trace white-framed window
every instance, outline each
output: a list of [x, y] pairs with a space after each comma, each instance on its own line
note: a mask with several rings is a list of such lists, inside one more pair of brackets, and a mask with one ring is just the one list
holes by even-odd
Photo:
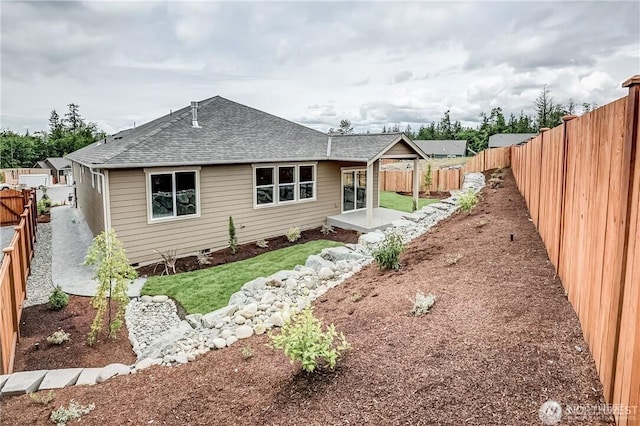
[[200, 213], [199, 198], [199, 170], [177, 170], [175, 171], [169, 171], [147, 172], [148, 218], [149, 222], [180, 219], [195, 217], [199, 217]]
[[256, 167], [254, 172], [255, 192], [254, 190], [255, 198], [255, 205], [258, 206], [272, 205], [276, 203], [275, 192], [275, 167]]
[[314, 201], [316, 198], [316, 164], [301, 164], [297, 165], [287, 164], [281, 165], [254, 165], [254, 208], [286, 204], [299, 202]]

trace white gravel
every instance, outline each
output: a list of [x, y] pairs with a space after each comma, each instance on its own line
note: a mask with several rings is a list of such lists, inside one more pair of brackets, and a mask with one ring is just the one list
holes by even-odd
[[47, 303], [50, 295], [53, 290], [52, 274], [51, 273], [52, 268], [51, 237], [52, 235], [50, 223], [39, 223], [37, 229], [34, 257], [31, 264], [31, 273], [27, 280], [27, 298], [24, 303], [24, 307]]

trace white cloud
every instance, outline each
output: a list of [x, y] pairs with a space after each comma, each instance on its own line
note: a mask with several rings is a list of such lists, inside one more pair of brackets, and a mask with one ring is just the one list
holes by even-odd
[[63, 112], [68, 102], [80, 103], [82, 115], [110, 132], [149, 120], [196, 100], [219, 95], [322, 130], [337, 126], [341, 117], [351, 119], [356, 130], [378, 130], [391, 123], [416, 125], [439, 120], [445, 110], [451, 110], [452, 117], [471, 124], [481, 112], [500, 105], [508, 113], [531, 112], [532, 102], [546, 83], [557, 102], [596, 102], [601, 105], [626, 94], [619, 84], [638, 71], [640, 49], [639, 6], [638, 2], [558, 2], [369, 3], [93, 2], [3, 2], [1, 37], [2, 72], [1, 125], [18, 130], [45, 128], [51, 108]]

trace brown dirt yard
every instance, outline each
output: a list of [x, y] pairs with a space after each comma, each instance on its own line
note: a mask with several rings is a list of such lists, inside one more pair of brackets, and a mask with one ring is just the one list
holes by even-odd
[[[73, 399], [82, 404], [96, 403], [96, 409], [80, 420], [85, 425], [124, 425], [299, 424], [322, 425], [345, 424], [441, 424], [508, 425], [539, 424], [538, 407], [549, 398], [564, 404], [603, 404], [601, 385], [575, 315], [558, 280], [508, 169], [504, 189], [483, 190], [483, 198], [471, 215], [458, 214], [407, 247], [400, 272], [380, 272], [373, 264], [315, 302], [315, 314], [344, 332], [353, 348], [334, 372], [311, 376], [301, 373], [299, 365], [291, 365], [282, 353], [267, 348], [267, 336], [254, 336], [224, 350], [212, 352], [187, 365], [174, 368], [153, 367], [138, 374], [114, 378], [101, 385], [62, 389], [48, 406], [35, 403], [26, 395], [1, 400], [1, 423], [6, 425], [25, 424], [47, 424], [51, 410]], [[409, 314], [416, 291], [435, 294], [438, 300], [430, 313], [417, 318]], [[589, 424], [611, 423], [611, 419], [590, 418]], [[242, 355], [244, 347], [251, 347], [253, 355], [245, 360]], [[581, 420], [568, 418], [561, 424], [585, 424]]]

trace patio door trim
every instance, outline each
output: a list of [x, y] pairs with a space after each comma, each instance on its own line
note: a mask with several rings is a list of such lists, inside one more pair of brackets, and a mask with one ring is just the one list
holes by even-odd
[[[366, 202], [365, 207], [359, 208], [355, 208], [357, 205], [357, 172], [364, 172], [366, 177], [367, 172], [367, 168], [359, 166], [353, 166], [351, 167], [341, 167], [340, 171], [341, 181], [340, 189], [341, 209], [341, 214], [347, 213], [351, 212], [362, 211], [366, 210]], [[354, 177], [354, 209], [346, 211], [344, 209], [344, 174], [347, 172], [356, 172], [356, 175]]]

